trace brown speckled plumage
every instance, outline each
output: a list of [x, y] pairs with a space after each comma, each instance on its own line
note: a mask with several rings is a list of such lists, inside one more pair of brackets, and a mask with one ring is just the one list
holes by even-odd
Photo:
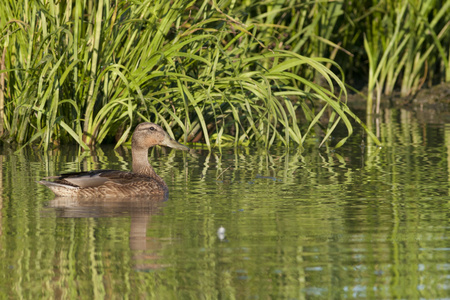
[[158, 125], [151, 123], [141, 123], [136, 128], [133, 134], [132, 141], [133, 172], [129, 172], [110, 170], [100, 170], [85, 172], [65, 174], [54, 177], [50, 177], [54, 181], [39, 181], [39, 183], [47, 186], [54, 192], [56, 196], [65, 197], [101, 198], [106, 197], [138, 197], [156, 195], [168, 195], [168, 187], [161, 177], [158, 176], [148, 161], [148, 149], [156, 145], [160, 145], [182, 150], [189, 150], [189, 148], [175, 141]]

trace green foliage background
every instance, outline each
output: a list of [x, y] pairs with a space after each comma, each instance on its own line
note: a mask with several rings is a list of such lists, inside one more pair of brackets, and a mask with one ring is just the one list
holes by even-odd
[[[413, 92], [426, 82], [449, 81], [449, 1], [310, 1], [146, 1], [85, 1], [79, 0], [57, 1], [10, 1], [0, 3], [1, 90], [0, 99], [1, 132], [4, 140], [21, 144], [35, 142], [44, 147], [74, 141], [85, 148], [104, 142], [125, 143], [136, 123], [147, 120], [162, 124], [172, 136], [185, 142], [203, 142], [209, 147], [261, 143], [267, 148], [274, 144], [301, 145], [313, 134], [327, 139], [341, 121], [350, 136], [353, 130], [350, 119], [359, 121], [346, 105], [346, 77], [352, 82], [367, 82], [369, 89], [368, 113], [372, 110], [372, 91], [389, 93], [399, 85], [405, 95]], [[335, 145], [344, 144], [346, 137]]]

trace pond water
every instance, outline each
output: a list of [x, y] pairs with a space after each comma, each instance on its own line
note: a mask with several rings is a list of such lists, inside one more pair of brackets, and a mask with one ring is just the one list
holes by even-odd
[[198, 150], [193, 154], [155, 149], [150, 154], [151, 163], [169, 185], [170, 195], [168, 201], [101, 201], [77, 202], [54, 198], [50, 191], [35, 182], [43, 177], [65, 172], [106, 168], [130, 170], [131, 154], [129, 149], [100, 148], [96, 153], [84, 153], [73, 147], [47, 153], [26, 149], [18, 153], [4, 148], [1, 153], [0, 244], [0, 299], [218, 299], [448, 299], [450, 292], [450, 126], [443, 124], [420, 124], [412, 113], [398, 110], [385, 114], [379, 128], [384, 145], [381, 149], [364, 143], [357, 133], [343, 149], [319, 148], [315, 141], [304, 150], [277, 148], [266, 151], [262, 149], [224, 149], [211, 152]]

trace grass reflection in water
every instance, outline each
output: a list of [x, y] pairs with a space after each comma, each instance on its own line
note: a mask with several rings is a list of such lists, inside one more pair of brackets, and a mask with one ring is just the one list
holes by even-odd
[[[242, 150], [223, 150], [223, 154], [199, 151], [194, 155], [157, 150], [152, 151], [152, 164], [170, 187], [169, 201], [91, 201], [83, 203], [52, 198], [51, 192], [34, 183], [41, 177], [63, 172], [107, 168], [128, 170], [131, 158], [126, 148], [116, 152], [109, 148], [102, 148], [94, 155], [80, 156], [75, 148], [45, 155], [25, 150], [17, 155], [5, 149], [2, 154], [2, 188], [0, 230], [0, 298], [151, 298], [155, 299], [196, 298], [373, 298], [442, 298], [449, 294], [448, 255], [450, 249], [448, 239], [448, 143], [441, 127], [427, 127], [427, 136], [436, 136], [431, 143], [409, 144], [399, 142], [377, 151], [352, 145], [335, 151], [308, 149], [301, 153], [279, 149], [269, 153], [259, 150], [247, 153]], [[405, 132], [398, 134], [401, 129], [386, 125], [383, 130], [391, 130], [404, 140]], [[218, 239], [217, 232], [221, 225], [226, 230], [224, 239]]]

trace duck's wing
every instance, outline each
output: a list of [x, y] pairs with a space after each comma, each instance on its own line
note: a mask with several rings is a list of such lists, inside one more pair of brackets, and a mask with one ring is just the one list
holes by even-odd
[[53, 177], [48, 177], [45, 179], [55, 179], [54, 183], [83, 188], [93, 187], [97, 187], [105, 184], [106, 182], [111, 181], [120, 184], [126, 184], [138, 179], [142, 180], [144, 178], [138, 178], [139, 176], [130, 172], [119, 171], [115, 170], [95, 170], [95, 171], [72, 173], [68, 173]]

